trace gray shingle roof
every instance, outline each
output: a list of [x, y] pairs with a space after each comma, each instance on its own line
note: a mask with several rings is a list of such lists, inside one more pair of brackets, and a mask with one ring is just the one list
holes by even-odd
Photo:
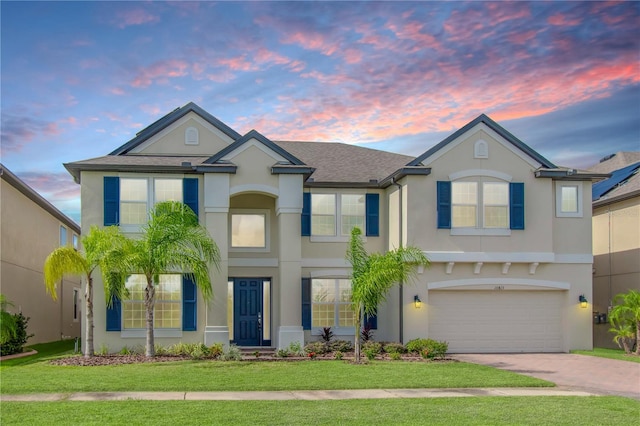
[[[593, 202], [595, 206], [606, 204], [631, 197], [636, 196], [640, 196], [640, 173], [636, 173], [625, 180], [619, 183], [617, 187], [608, 191], [599, 198]], [[640, 162], [640, 152], [618, 152], [612, 157], [597, 164], [589, 169], [592, 171], [603, 173], [610, 173], [622, 169], [636, 163]]]
[[380, 181], [387, 177], [410, 162], [414, 157], [341, 143], [327, 142], [311, 142], [275, 141], [275, 143], [316, 170], [311, 176], [314, 183], [361, 183], [368, 184], [371, 180]]

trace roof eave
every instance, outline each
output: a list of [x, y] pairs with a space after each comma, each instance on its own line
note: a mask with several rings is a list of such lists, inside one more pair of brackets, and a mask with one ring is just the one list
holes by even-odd
[[380, 182], [380, 187], [386, 188], [401, 179], [407, 176], [426, 176], [431, 174], [431, 168], [422, 166], [411, 166], [409, 167], [404, 167], [399, 169], [381, 181]]
[[610, 177], [610, 174], [593, 173], [583, 172], [571, 169], [565, 170], [538, 169], [534, 174], [536, 178], [550, 178], [554, 180], [577, 181], [586, 181], [584, 180], [597, 181]]
[[640, 190], [636, 190], [627, 193], [612, 197], [608, 198], [601, 198], [592, 202], [592, 208], [596, 208], [623, 201], [636, 197], [640, 197]]
[[143, 173], [141, 172], [151, 173], [158, 172], [189, 173], [193, 173], [197, 172], [196, 167], [189, 164], [188, 166], [154, 165], [142, 165], [94, 164], [63, 163], [64, 167], [68, 170], [73, 177], [76, 183], [81, 183], [81, 171], [88, 171], [121, 172]]

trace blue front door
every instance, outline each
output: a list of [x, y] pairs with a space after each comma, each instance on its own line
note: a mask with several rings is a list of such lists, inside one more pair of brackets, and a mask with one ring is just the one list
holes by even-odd
[[234, 278], [233, 304], [234, 320], [234, 340], [237, 345], [244, 346], [260, 346], [263, 344], [262, 339], [262, 308], [263, 288], [262, 279], [250, 278]]

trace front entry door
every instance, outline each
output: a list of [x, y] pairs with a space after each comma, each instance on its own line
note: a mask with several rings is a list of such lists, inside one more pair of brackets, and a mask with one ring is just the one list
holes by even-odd
[[234, 320], [234, 340], [237, 345], [244, 346], [260, 346], [263, 344], [262, 339], [262, 332], [263, 280], [254, 278], [236, 278], [234, 281], [233, 304]]

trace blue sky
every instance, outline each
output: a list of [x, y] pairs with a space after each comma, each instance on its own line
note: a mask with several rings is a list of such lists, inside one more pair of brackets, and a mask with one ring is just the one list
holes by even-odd
[[339, 141], [417, 156], [483, 112], [556, 164], [584, 169], [614, 151], [640, 151], [640, 2], [122, 2], [1, 2], [1, 162], [73, 219], [79, 220], [79, 188], [61, 164], [104, 155], [131, 139], [135, 133], [177, 107], [193, 101], [242, 134], [254, 128], [272, 140]]

